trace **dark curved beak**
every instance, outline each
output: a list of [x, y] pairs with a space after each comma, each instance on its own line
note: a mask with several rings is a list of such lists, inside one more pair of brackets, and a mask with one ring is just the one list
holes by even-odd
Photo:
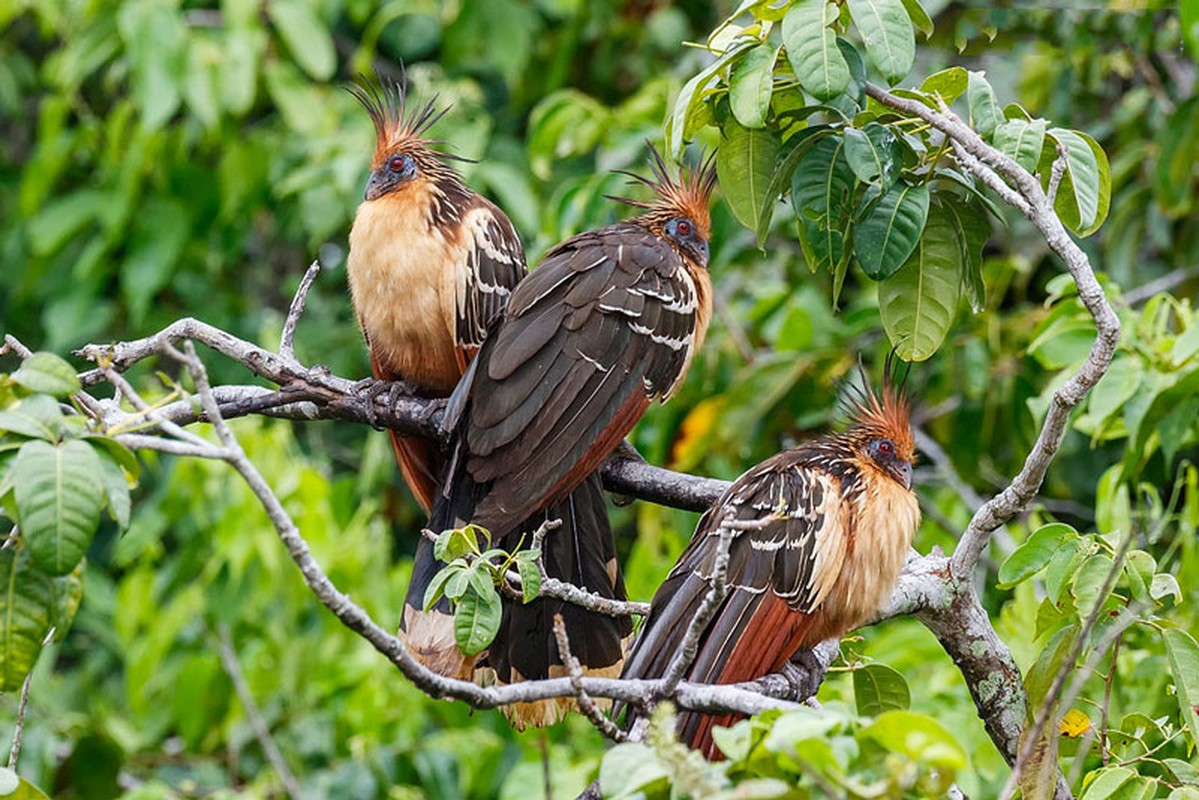
[[906, 489], [911, 490], [912, 486], [912, 478], [913, 468], [911, 463], [904, 461], [900, 461], [897, 465], [897, 476], [903, 484]]
[[373, 171], [370, 175], [365, 189], [364, 198], [367, 201], [373, 200], [385, 194], [392, 184], [384, 175], [377, 171]]

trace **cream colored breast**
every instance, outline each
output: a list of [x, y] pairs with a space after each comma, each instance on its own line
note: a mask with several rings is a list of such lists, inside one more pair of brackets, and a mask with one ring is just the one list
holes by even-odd
[[842, 563], [838, 591], [831, 593], [826, 604], [826, 613], [839, 619], [845, 629], [852, 629], [866, 622], [889, 596], [893, 590], [920, 520], [919, 504], [915, 495], [890, 479], [875, 477], [866, 491], [856, 499], [853, 524], [854, 540]]
[[[372, 356], [391, 377], [412, 381], [429, 390], [448, 394], [461, 376], [455, 356], [453, 317], [444, 313], [447, 298], [442, 297], [446, 287], [445, 272], [454, 270], [453, 249], [438, 228], [430, 225], [424, 211], [428, 204], [417, 197], [391, 195], [360, 204], [351, 233], [347, 271], [354, 309], [371, 346]], [[414, 185], [404, 195], [419, 191]]]

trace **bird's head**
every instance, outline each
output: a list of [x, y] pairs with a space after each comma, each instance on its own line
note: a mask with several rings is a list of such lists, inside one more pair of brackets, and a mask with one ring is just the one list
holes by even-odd
[[668, 241], [692, 261], [705, 269], [709, 261], [710, 214], [709, 210], [710, 198], [716, 182], [716, 174], [714, 154], [695, 167], [682, 169], [677, 178], [672, 177], [662, 157], [654, 147], [650, 144], [653, 179], [622, 170], [621, 173], [653, 190], [656, 196], [651, 202], [619, 197], [610, 198], [647, 210], [639, 219], [655, 234]]
[[447, 113], [448, 108], [437, 110], [435, 97], [423, 104], [410, 104], [406, 76], [401, 67], [400, 79], [394, 81], [382, 78], [373, 81], [362, 77], [346, 88], [368, 112], [376, 130], [376, 146], [363, 199], [370, 201], [400, 190], [424, 178], [441, 178], [446, 175], [457, 176], [445, 166], [445, 160], [467, 160], [435, 149], [436, 141], [424, 137], [429, 129]]
[[849, 402], [852, 425], [848, 433], [851, 444], [861, 462], [899, 483], [906, 489], [911, 489], [913, 465], [916, 459], [914, 439], [909, 420], [910, 406], [902, 388], [894, 385], [891, 374], [891, 359], [889, 358], [881, 398], [862, 375], [862, 387], [854, 390]]

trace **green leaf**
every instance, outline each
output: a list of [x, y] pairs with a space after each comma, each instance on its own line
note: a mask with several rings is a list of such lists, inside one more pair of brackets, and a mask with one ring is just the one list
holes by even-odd
[[1084, 618], [1090, 614], [1096, 605], [1108, 599], [1100, 593], [1113, 567], [1113, 559], [1105, 553], [1100, 552], [1093, 555], [1085, 561], [1077, 573], [1072, 583], [1072, 588], [1079, 614]]
[[325, 81], [332, 77], [336, 67], [336, 58], [332, 36], [328, 28], [319, 17], [314, 7], [306, 0], [275, 0], [265, 6], [272, 22], [297, 63], [315, 80]]
[[474, 590], [472, 584], [472, 590], [465, 592], [459, 601], [454, 613], [454, 628], [455, 640], [464, 654], [471, 655], [479, 653], [493, 641], [501, 622], [501, 604], [499, 596], [492, 584], [489, 591], [480, 593]]
[[3, 587], [0, 597], [0, 692], [18, 691], [36, 661], [51, 623], [52, 591], [50, 578], [33, 566], [27, 549], [11, 547], [0, 550], [0, 583]]
[[460, 528], [447, 530], [440, 533], [434, 544], [434, 555], [437, 560], [445, 562], [453, 561], [472, 553], [477, 555], [480, 551], [480, 533], [486, 530], [471, 524]]
[[906, 361], [920, 361], [928, 358], [939, 348], [953, 322], [961, 292], [962, 251], [950, 218], [939, 205], [929, 210], [927, 222], [917, 247], [908, 260], [895, 274], [879, 283], [878, 290], [880, 313], [884, 328], [899, 357]]
[[1153, 577], [1149, 590], [1150, 597], [1155, 600], [1161, 600], [1168, 595], [1173, 597], [1173, 601], [1176, 605], [1181, 602], [1183, 597], [1180, 586], [1177, 580], [1173, 575], [1166, 573], [1159, 573]]
[[[1066, 226], [1079, 236], [1086, 237], [1098, 230], [1106, 218], [1110, 207], [1111, 191], [1110, 166], [1105, 152], [1092, 137], [1084, 133], [1058, 128], [1047, 130], [1047, 137], [1062, 145], [1066, 151], [1066, 167], [1055, 202], [1055, 210]], [[1050, 178], [1052, 161], [1056, 158], [1055, 148], [1046, 148], [1041, 164], [1042, 182], [1047, 186]]]
[[0, 412], [0, 432], [9, 432], [50, 441], [56, 440], [63, 428], [64, 419], [58, 403], [47, 395], [34, 395], [22, 399], [9, 408]]
[[13, 380], [33, 392], [60, 397], [64, 397], [79, 391], [81, 387], [74, 369], [64, 360], [55, 354], [44, 352], [38, 352], [24, 360], [19, 367], [11, 376]]
[[456, 562], [439, 569], [426, 589], [422, 604], [423, 611], [430, 611], [446, 593], [447, 585], [450, 579], [465, 572], [465, 565], [460, 562]]
[[1008, 589], [1025, 580], [1043, 569], [1062, 546], [1069, 541], [1077, 540], [1079, 534], [1070, 526], [1063, 523], [1051, 523], [1038, 529], [1009, 556], [1000, 567], [998, 575], [1000, 589]]
[[968, 81], [967, 71], [961, 67], [954, 66], [931, 74], [920, 84], [919, 91], [930, 95], [939, 96], [946, 105], [950, 105], [967, 91]]
[[[859, 218], [853, 229], [854, 254], [866, 273], [873, 280], [884, 280], [895, 274], [913, 254], [921, 240], [929, 215], [929, 192], [926, 183], [915, 186], [900, 182], [884, 191]], [[945, 223], [945, 234], [950, 237], [955, 249], [959, 250], [956, 236], [946, 215], [939, 216]], [[959, 269], [961, 260], [959, 251], [956, 261]], [[955, 273], [956, 277], [960, 284], [960, 274]]]
[[963, 202], [947, 203], [943, 206], [949, 213], [957, 231], [959, 241], [962, 245], [964, 258], [963, 287], [972, 310], [976, 313], [981, 312], [986, 306], [986, 291], [982, 273], [982, 252], [992, 233], [990, 221], [985, 211], [973, 202]]
[[104, 490], [105, 503], [111, 517], [121, 531], [128, 528], [131, 512], [130, 485], [125, 471], [107, 451], [98, 451], [99, 460], [101, 468], [100, 477]]
[[836, 5], [823, 0], [798, 0], [787, 13], [782, 22], [782, 39], [787, 51], [787, 57], [797, 79], [805, 91], [819, 99], [829, 99], [844, 92], [850, 81], [849, 67], [837, 45], [836, 36], [829, 26], [837, 15]]
[[677, 161], [680, 157], [691, 127], [690, 121], [696, 118], [704, 102], [705, 91], [716, 74], [727, 66], [735, 58], [755, 43], [747, 40], [736, 44], [688, 81], [681, 90], [676, 100], [665, 130], [666, 149], [671, 159]]
[[1183, 41], [1189, 49], [1194, 60], [1199, 60], [1199, 3], [1194, 0], [1181, 0], [1180, 7], [1180, 24]]
[[82, 561], [72, 572], [52, 579], [52, 602], [50, 623], [54, 630], [52, 642], [61, 642], [70, 630], [83, 598], [85, 565], [87, 561]]
[[777, 136], [768, 130], [747, 128], [731, 121], [724, 126], [724, 138], [716, 156], [718, 176], [726, 202], [739, 221], [752, 231], [757, 231], [759, 222], [769, 206], [771, 211], [778, 198], [766, 195], [781, 145]]
[[[778, 158], [766, 192], [766, 197], [779, 197], [792, 182], [793, 175], [801, 158], [821, 137], [830, 135], [832, 129], [828, 126], [820, 125], [807, 128], [792, 136], [782, 147], [785, 154]], [[757, 231], [757, 240], [759, 248], [763, 247], [769, 231], [775, 205], [771, 204], [764, 209]]]
[[1093, 389], [1088, 398], [1088, 412], [1096, 424], [1101, 424], [1110, 416], [1118, 412], [1136, 392], [1142, 383], [1145, 368], [1139, 357], [1129, 357], [1121, 356], [1112, 361], [1107, 371]]
[[100, 480], [101, 462], [90, 445], [78, 440], [71, 440], [56, 446], [35, 439], [23, 445], [14, 464], [13, 486], [22, 532], [36, 564], [54, 575], [63, 575], [73, 570], [82, 558], [97, 527], [103, 500], [103, 488]]
[[0, 797], [4, 800], [51, 800], [44, 792], [23, 778], [19, 777], [17, 773], [7, 767], [0, 767]]
[[969, 71], [968, 75], [967, 88], [967, 101], [971, 126], [985, 138], [990, 139], [998, 126], [1003, 124], [1005, 120], [992, 88], [981, 71]]
[[1046, 122], [1042, 119], [1027, 121], [1020, 119], [1014, 119], [998, 125], [995, 129], [993, 137], [994, 146], [1030, 172], [1035, 170], [1041, 156], [1046, 130]]
[[915, 52], [915, 37], [912, 21], [901, 0], [848, 0], [848, 5], [854, 21], [862, 35], [868, 57], [892, 85], [905, 77], [911, 69]]
[[901, 155], [898, 142], [890, 129], [875, 122], [867, 123], [862, 129], [848, 127], [844, 130], [846, 159], [859, 181], [879, 185], [884, 188], [891, 186], [897, 179], [901, 165]]
[[642, 791], [647, 796], [658, 796], [650, 791], [652, 787], [666, 788], [670, 774], [652, 749], [641, 743], [622, 743], [612, 747], [604, 756], [599, 767], [599, 784], [605, 798], [622, 798], [633, 797]]
[[1181, 629], [1165, 628], [1163, 634], [1181, 716], [1189, 730], [1193, 741], [1199, 742], [1199, 645], [1191, 635]]
[[792, 181], [792, 204], [799, 222], [799, 236], [805, 257], [813, 271], [823, 266], [831, 268], [840, 263], [845, 256], [845, 231], [850, 219], [855, 178], [844, 155], [843, 140], [839, 137], [823, 137], [800, 160], [795, 169]]
[[171, 118], [179, 107], [181, 100], [180, 88], [183, 76], [183, 58], [187, 50], [188, 31], [181, 16], [181, 11], [170, 4], [144, 1], [122, 3], [117, 16], [118, 28], [127, 46], [130, 57], [132, 78], [131, 82], [132, 94], [141, 114], [143, 127], [150, 130], [158, 129]]
[[1061, 601], [1063, 589], [1070, 583], [1086, 557], [1092, 552], [1092, 548], [1085, 546], [1080, 538], [1076, 536], [1066, 539], [1051, 557], [1046, 568], [1044, 580], [1047, 598], [1055, 605]]
[[903, 0], [903, 5], [905, 10], [908, 14], [916, 30], [924, 34], [926, 38], [930, 38], [934, 31], [934, 26], [932, 21], [925, 9], [921, 5], [919, 0]]
[[1188, 214], [1193, 209], [1194, 197], [1192, 190], [1194, 165], [1199, 159], [1199, 97], [1192, 96], [1175, 109], [1158, 135], [1159, 156], [1156, 160], [1153, 185], [1155, 195], [1164, 212], [1172, 219]]
[[895, 709], [905, 710], [910, 707], [910, 694], [908, 686], [902, 674], [890, 667], [879, 663], [873, 663], [853, 671], [853, 680], [854, 694], [858, 715], [866, 717], [875, 717], [884, 712]]
[[1116, 795], [1117, 791], [1136, 776], [1136, 772], [1126, 767], [1111, 766], [1100, 769], [1079, 800], [1106, 800]]
[[899, 753], [919, 763], [932, 765], [951, 774], [966, 767], [967, 761], [962, 747], [947, 730], [932, 718], [906, 710], [892, 710], [882, 714], [869, 726], [863, 730], [861, 735], [874, 740], [888, 750]]
[[1074, 640], [1079, 631], [1079, 625], [1072, 624], [1055, 631], [1041, 649], [1034, 663], [1026, 672], [1024, 682], [1029, 701], [1030, 713], [1034, 713], [1043, 704], [1049, 688], [1073, 646]]
[[539, 596], [542, 581], [540, 569], [536, 563], [530, 560], [518, 559], [516, 563], [522, 586], [522, 598], [525, 603], [531, 602]]
[[736, 120], [748, 128], [760, 128], [764, 125], [772, 94], [774, 66], [779, 52], [779, 47], [763, 43], [747, 52], [744, 58], [729, 78], [729, 93], [730, 107]]

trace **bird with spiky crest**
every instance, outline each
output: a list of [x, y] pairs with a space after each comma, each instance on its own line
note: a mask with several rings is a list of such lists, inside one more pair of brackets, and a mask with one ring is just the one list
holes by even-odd
[[[562, 519], [562, 527], [545, 537], [543, 554], [548, 574], [612, 599], [625, 595], [597, 470], [653, 401], [666, 401], [677, 389], [703, 339], [711, 313], [712, 291], [708, 273], [709, 201], [716, 180], [712, 158], [674, 178], [656, 151], [652, 154], [653, 179], [636, 178], [655, 193], [653, 201], [630, 201], [645, 212], [638, 217], [577, 235], [553, 248], [513, 293], [507, 312], [485, 343], [450, 402], [447, 416], [455, 434], [450, 464], [430, 519], [434, 531], [475, 523], [490, 530], [501, 547], [510, 548], [545, 519]], [[606, 617], [547, 597], [528, 604], [505, 601], [500, 630], [480, 665], [502, 683], [565, 675], [552, 630], [553, 615], [562, 613], [573, 652], [591, 675], [618, 675], [631, 625], [627, 618]], [[446, 609], [420, 610], [424, 592], [438, 568], [429, 545], [421, 544], [405, 608], [405, 629], [411, 649], [443, 671], [464, 674], [476, 665], [457, 650]], [[517, 727], [553, 723], [574, 703], [564, 699], [506, 709]]]
[[[775, 456], [745, 472], [702, 517], [690, 543], [652, 600], [651, 610], [630, 651], [622, 677], [652, 679], [664, 677], [711, 585], [724, 521], [768, 520], [760, 527], [732, 528], [727, 569], [727, 595], [700, 635], [697, 655], [683, 679], [697, 683], [730, 684], [753, 680], [781, 669], [799, 651], [865, 624], [892, 592], [921, 517], [911, 484], [915, 445], [909, 422], [909, 405], [901, 388], [894, 385], [889, 367], [881, 397], [866, 383], [849, 393], [850, 427], [843, 433], [821, 436]], [[712, 759], [721, 757], [711, 735], [712, 728], [731, 724], [739, 717], [683, 712], [677, 721], [680, 740]]]
[[[524, 249], [513, 225], [503, 211], [468, 187], [450, 164], [467, 159], [436, 149], [438, 142], [427, 135], [449, 108], [437, 109], [435, 97], [422, 105], [411, 101], [403, 72], [398, 81], [361, 79], [347, 89], [369, 113], [377, 135], [370, 175], [351, 230], [347, 271], [353, 305], [370, 353], [372, 373], [379, 381], [402, 382], [419, 394], [432, 397], [448, 397], [482, 343], [493, 320], [502, 313], [512, 289], [526, 274]], [[425, 510], [429, 510], [444, 460], [435, 441], [390, 431], [393, 449], [406, 482]]]

